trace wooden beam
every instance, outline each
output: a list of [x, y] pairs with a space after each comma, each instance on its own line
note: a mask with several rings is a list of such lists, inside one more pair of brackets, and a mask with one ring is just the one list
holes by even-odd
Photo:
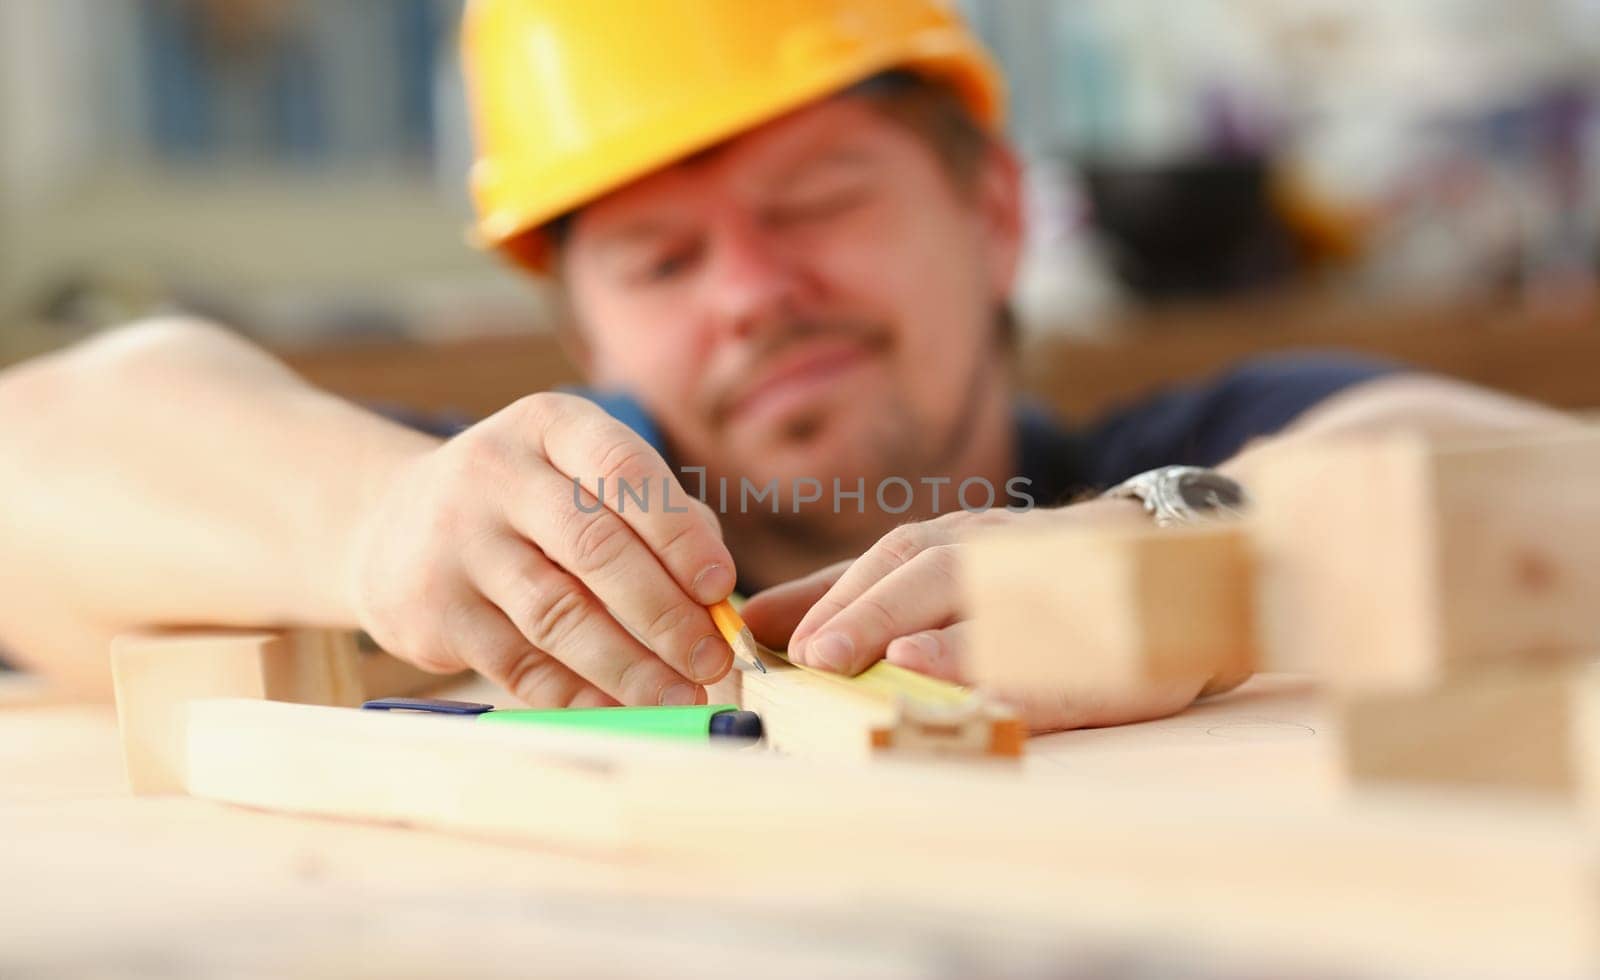
[[1170, 529], [1142, 526], [1064, 527], [1053, 531], [999, 532], [974, 539], [966, 550], [966, 597], [973, 620], [969, 670], [980, 689], [1016, 696], [1098, 698], [1168, 680], [1211, 677], [1213, 688], [1231, 688], [1254, 670], [1253, 567], [1248, 539], [1239, 525]]
[[1600, 480], [1600, 428], [1477, 444], [1437, 445], [1406, 435], [1334, 442], [1282, 452], [1260, 467], [1253, 484], [1262, 567], [1262, 634], [1271, 669], [1314, 672], [1345, 688], [1422, 690], [1441, 683], [1454, 668], [1491, 662], [1587, 654], [1600, 639], [1600, 510], [1594, 503]]
[[[512, 726], [479, 726], [469, 719], [416, 714], [354, 711], [244, 699], [201, 699], [185, 704], [183, 779], [190, 795], [277, 810], [543, 840], [584, 847], [617, 847], [624, 843], [615, 789], [619, 752], [611, 737], [563, 733], [552, 739], [526, 739]], [[634, 746], [646, 758], [651, 750], [646, 744]]]
[[1340, 700], [1344, 771], [1352, 784], [1404, 784], [1539, 794], [1569, 803], [1587, 803], [1595, 799], [1594, 776], [1600, 745], [1590, 728], [1600, 701], [1600, 680], [1590, 665], [1561, 662], [1480, 668], [1452, 677], [1433, 690], [1354, 693]]
[[1247, 358], [1312, 351], [1343, 351], [1467, 381], [1560, 408], [1586, 410], [1600, 407], [1600, 378], [1589, 366], [1600, 361], [1600, 303], [1590, 300], [1559, 309], [1475, 301], [1419, 304], [1376, 303], [1366, 300], [1331, 301], [1325, 293], [1253, 298], [1215, 303], [1182, 303], [1142, 309], [1107, 326], [1102, 337], [1081, 338], [1071, 328], [1026, 333], [1019, 361], [1022, 389], [1043, 399], [1068, 418], [1090, 416], [1162, 388], [1184, 384], [1231, 367]]
[[261, 662], [267, 699], [333, 706], [358, 706], [366, 697], [360, 650], [355, 633], [348, 630], [295, 629], [286, 632], [290, 647], [289, 656], [265, 656]]
[[182, 705], [196, 697], [234, 696], [330, 705], [358, 705], [362, 700], [357, 651], [351, 636], [323, 631], [218, 631], [127, 634], [113, 639], [110, 657], [129, 786], [135, 794], [181, 792], [184, 739]]

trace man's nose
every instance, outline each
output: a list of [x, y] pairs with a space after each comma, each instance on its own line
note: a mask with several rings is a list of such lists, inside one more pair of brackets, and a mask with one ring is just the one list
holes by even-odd
[[711, 243], [711, 259], [705, 281], [708, 308], [720, 332], [743, 338], [761, 329], [763, 324], [782, 321], [784, 315], [794, 308], [805, 286], [799, 269], [769, 232], [752, 220], [737, 218], [720, 222]]

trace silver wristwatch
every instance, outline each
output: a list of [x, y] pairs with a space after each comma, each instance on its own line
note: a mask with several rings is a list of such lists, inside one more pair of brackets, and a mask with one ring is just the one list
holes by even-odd
[[1167, 466], [1141, 473], [1106, 491], [1103, 496], [1109, 498], [1129, 498], [1139, 500], [1159, 526], [1190, 525], [1226, 517], [1240, 516], [1249, 506], [1248, 495], [1239, 483], [1214, 470], [1189, 466]]

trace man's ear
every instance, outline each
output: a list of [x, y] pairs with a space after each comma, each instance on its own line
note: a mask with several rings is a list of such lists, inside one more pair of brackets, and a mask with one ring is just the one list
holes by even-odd
[[1023, 175], [1020, 163], [1014, 152], [1000, 140], [991, 140], [979, 166], [975, 188], [975, 201], [985, 237], [987, 268], [994, 300], [1002, 302], [1009, 298], [1018, 272], [1024, 235]]

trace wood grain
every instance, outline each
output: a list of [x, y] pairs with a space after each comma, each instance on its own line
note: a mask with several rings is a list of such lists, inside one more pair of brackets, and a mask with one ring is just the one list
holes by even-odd
[[1266, 655], [1275, 670], [1310, 671], [1347, 688], [1422, 690], [1440, 683], [1456, 667], [1510, 660], [1529, 662], [1590, 653], [1600, 631], [1600, 507], [1595, 506], [1595, 487], [1600, 485], [1600, 428], [1576, 433], [1470, 443], [1434, 443], [1409, 435], [1340, 440], [1281, 453], [1255, 474], [1256, 528], [1262, 563], [1261, 621]]
[[364, 698], [353, 636], [322, 631], [206, 631], [165, 631], [120, 635], [112, 642], [111, 665], [129, 784], [134, 793], [180, 793], [184, 786], [184, 704], [191, 698], [225, 696], [274, 699], [325, 705], [359, 705]]
[[1252, 673], [1256, 659], [1253, 558], [1245, 529], [1236, 525], [1195, 528], [1160, 528], [1143, 525], [1102, 527], [1064, 526], [1056, 530], [1000, 531], [976, 537], [966, 545], [964, 590], [972, 637], [968, 668], [979, 688], [1020, 697], [1088, 701], [1122, 696], [1152, 684], [1193, 678], [1223, 689], [1235, 686]]
[[1585, 803], [1596, 798], [1596, 787], [1591, 784], [1600, 743], [1591, 738], [1584, 719], [1600, 702], [1600, 685], [1591, 664], [1561, 663], [1485, 667], [1460, 673], [1425, 691], [1363, 692], [1340, 698], [1344, 769], [1351, 782], [1359, 784], [1455, 787], [1503, 794], [1522, 793], [1542, 795], [1567, 803]]

